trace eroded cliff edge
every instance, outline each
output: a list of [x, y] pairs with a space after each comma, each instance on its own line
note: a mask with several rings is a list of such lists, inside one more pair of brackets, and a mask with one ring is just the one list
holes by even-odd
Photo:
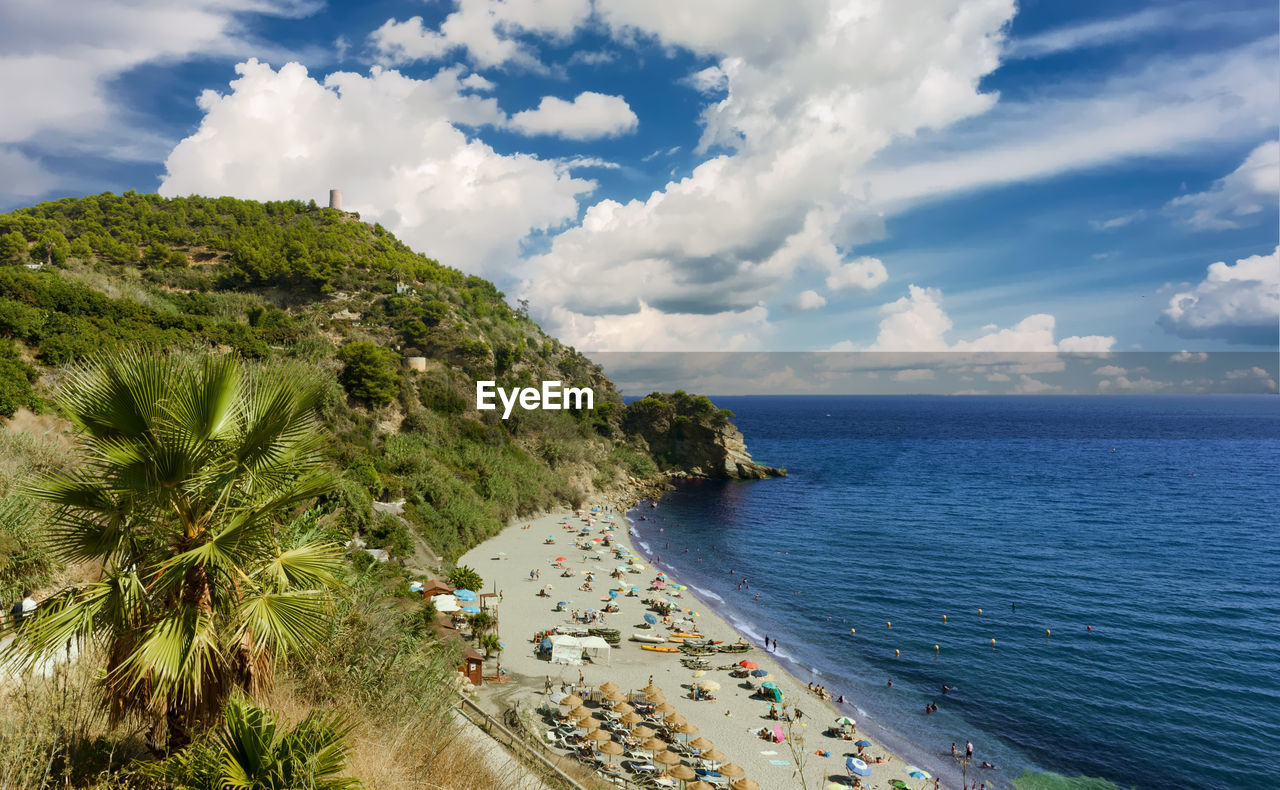
[[623, 416], [623, 427], [628, 434], [644, 440], [651, 455], [668, 471], [683, 472], [693, 476], [710, 478], [759, 479], [786, 475], [786, 470], [756, 463], [749, 454], [741, 432], [731, 423], [732, 413], [718, 408], [705, 396], [695, 396], [678, 390], [673, 393], [653, 393], [628, 405]]

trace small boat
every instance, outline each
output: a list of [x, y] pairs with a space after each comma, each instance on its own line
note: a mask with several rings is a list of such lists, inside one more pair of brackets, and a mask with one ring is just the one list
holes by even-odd
[[680, 649], [676, 647], [665, 646], [652, 644], [643, 644], [640, 646], [642, 650], [667, 653], [679, 653]]
[[630, 638], [631, 641], [653, 644], [660, 644], [666, 641], [665, 637], [653, 634], [645, 634], [633, 633]]
[[704, 637], [700, 634], [677, 632], [668, 635], [668, 638], [673, 640], [680, 639], [678, 640], [689, 639], [703, 639]]

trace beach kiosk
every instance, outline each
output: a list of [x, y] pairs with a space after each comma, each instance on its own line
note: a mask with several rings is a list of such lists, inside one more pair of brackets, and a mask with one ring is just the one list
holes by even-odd
[[452, 594], [455, 588], [447, 583], [440, 580], [430, 580], [423, 585], [420, 591], [421, 597], [425, 599], [431, 599], [438, 595], [447, 594]]
[[463, 665], [458, 669], [473, 685], [478, 686], [482, 684], [483, 674], [483, 656], [472, 647], [468, 647], [463, 654]]

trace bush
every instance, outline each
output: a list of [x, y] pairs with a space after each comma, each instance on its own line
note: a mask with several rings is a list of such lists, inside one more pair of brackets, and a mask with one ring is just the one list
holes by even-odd
[[26, 406], [37, 410], [38, 402], [34, 387], [39, 377], [38, 372], [19, 357], [11, 342], [0, 340], [0, 416], [10, 417], [21, 407]]
[[338, 353], [338, 358], [344, 364], [339, 379], [349, 396], [372, 406], [383, 406], [389, 404], [397, 394], [399, 381], [399, 362], [392, 352], [368, 341], [356, 341], [343, 346]]
[[482, 589], [483, 585], [482, 577], [472, 567], [465, 566], [459, 566], [450, 571], [449, 576], [449, 583], [457, 588], [470, 590], [478, 592]]

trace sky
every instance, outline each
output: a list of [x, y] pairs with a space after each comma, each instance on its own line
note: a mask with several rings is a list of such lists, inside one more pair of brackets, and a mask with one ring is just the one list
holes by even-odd
[[1280, 12], [1274, 0], [698, 0], [456, 0], [345, 2], [306, 0], [7, 0], [0, 9], [0, 211], [68, 195], [127, 191], [325, 200], [329, 187], [342, 188], [345, 206], [444, 263], [491, 279], [554, 335], [586, 352], [748, 351], [791, 352], [1268, 352], [1280, 349]]

